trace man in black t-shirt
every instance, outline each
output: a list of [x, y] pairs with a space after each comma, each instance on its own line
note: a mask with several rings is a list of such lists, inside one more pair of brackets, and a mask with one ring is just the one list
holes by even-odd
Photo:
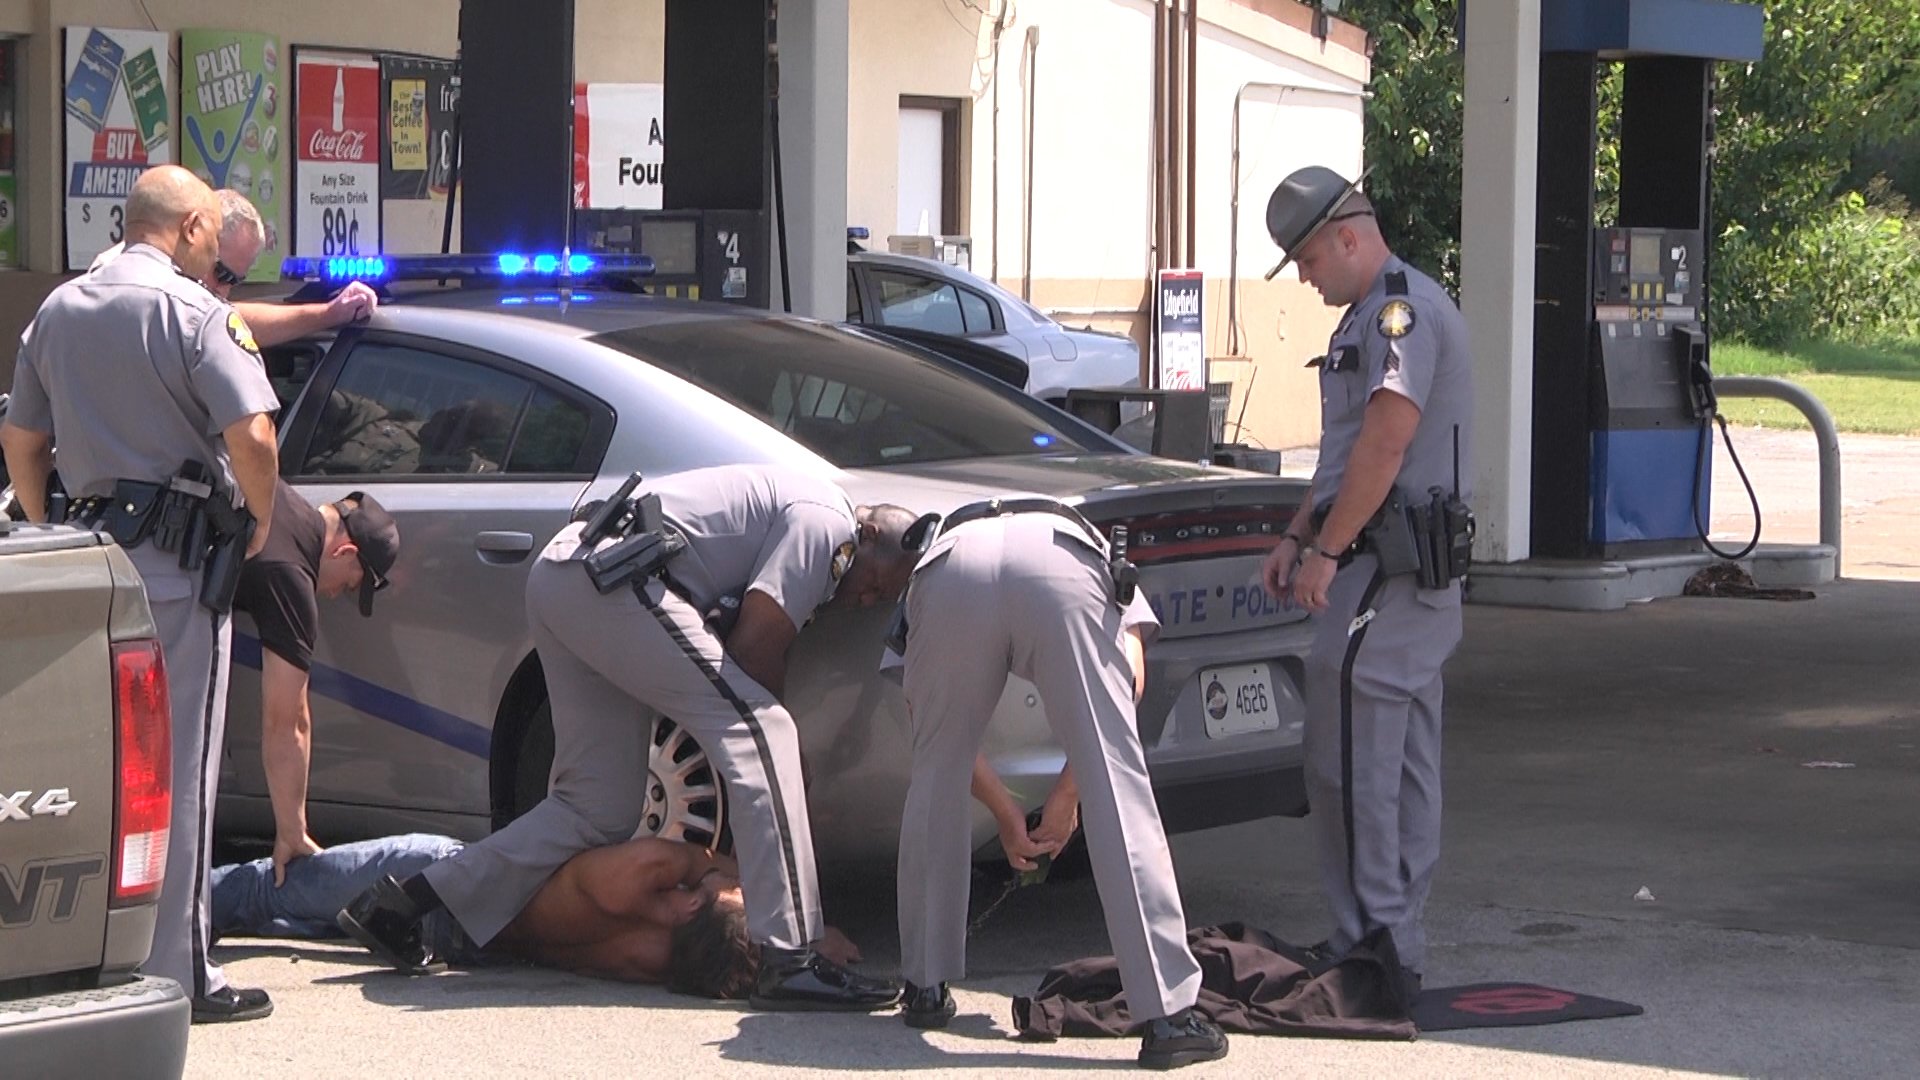
[[277, 831], [272, 856], [276, 885], [283, 881], [287, 862], [321, 850], [307, 834], [306, 805], [311, 738], [308, 680], [318, 627], [318, 599], [358, 591], [361, 615], [371, 617], [374, 593], [386, 586], [399, 549], [399, 531], [390, 514], [375, 500], [360, 491], [316, 509], [281, 480], [278, 486], [267, 544], [244, 566], [234, 604], [254, 618], [261, 643], [262, 757]]

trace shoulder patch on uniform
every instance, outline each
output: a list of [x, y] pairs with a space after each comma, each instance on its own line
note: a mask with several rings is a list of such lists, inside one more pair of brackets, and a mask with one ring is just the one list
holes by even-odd
[[1377, 318], [1377, 328], [1382, 335], [1392, 340], [1405, 336], [1414, 328], [1416, 321], [1415, 311], [1410, 303], [1395, 298], [1382, 307]]
[[236, 311], [229, 311], [227, 318], [227, 330], [233, 341], [246, 351], [259, 356], [259, 349], [250, 328], [242, 316]]
[[830, 571], [832, 580], [837, 583], [842, 579], [852, 564], [857, 547], [855, 541], [846, 541], [839, 545], [831, 561]]

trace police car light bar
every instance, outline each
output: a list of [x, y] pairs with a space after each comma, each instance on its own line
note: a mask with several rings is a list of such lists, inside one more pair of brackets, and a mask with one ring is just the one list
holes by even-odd
[[563, 253], [524, 254], [504, 253], [493, 255], [468, 254], [368, 256], [364, 257], [288, 258], [282, 262], [282, 280], [342, 285], [354, 281], [376, 284], [416, 280], [510, 278], [517, 280], [565, 282], [569, 278], [595, 276], [646, 277], [654, 273], [654, 261], [648, 255]]

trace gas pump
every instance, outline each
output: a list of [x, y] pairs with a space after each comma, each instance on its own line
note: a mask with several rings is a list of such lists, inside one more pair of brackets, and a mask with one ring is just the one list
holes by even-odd
[[765, 308], [769, 306], [768, 235], [765, 212], [754, 210], [682, 210], [576, 209], [573, 220], [573, 250], [609, 254], [645, 254], [652, 258], [656, 269], [643, 288], [649, 293], [685, 299], [732, 302]]
[[1617, 228], [1595, 229], [1591, 352], [1592, 394], [1588, 540], [1603, 558], [1660, 544], [1686, 548], [1697, 539], [1694, 518], [1709, 519], [1710, 445], [1703, 448], [1699, 434], [1711, 389], [1699, 290], [1705, 240], [1699, 229]]
[[[1535, 558], [1594, 561], [1691, 554], [1712, 548], [1705, 537], [1710, 516], [1711, 430], [1715, 420], [1708, 320], [1713, 63], [1759, 58], [1764, 23], [1757, 5], [1732, 3], [1682, 5], [1666, 0], [1565, 0], [1543, 7], [1537, 178], [1531, 548]], [[1595, 182], [1600, 115], [1597, 83], [1604, 67], [1618, 64], [1622, 74], [1618, 206], [1613, 223], [1597, 222]]]

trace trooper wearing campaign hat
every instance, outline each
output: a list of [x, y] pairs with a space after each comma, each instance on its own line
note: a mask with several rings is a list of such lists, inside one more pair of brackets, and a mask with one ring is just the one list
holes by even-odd
[[261, 648], [262, 759], [276, 826], [272, 858], [276, 883], [283, 880], [288, 862], [321, 850], [308, 834], [306, 808], [311, 739], [309, 676], [319, 628], [318, 599], [356, 594], [361, 615], [371, 617], [375, 593], [386, 587], [399, 552], [399, 530], [391, 515], [372, 497], [357, 491], [336, 502], [314, 507], [283, 480], [278, 481], [268, 544], [242, 569], [234, 606], [253, 617]]
[[1459, 310], [1444, 288], [1390, 252], [1361, 184], [1317, 165], [1290, 174], [1273, 193], [1267, 209], [1267, 228], [1285, 256], [1274, 274], [1291, 262], [1328, 305], [1347, 309], [1317, 366], [1321, 392], [1322, 432], [1319, 459], [1308, 497], [1262, 568], [1265, 587], [1314, 613], [1318, 630], [1307, 669], [1306, 778], [1323, 879], [1334, 925], [1325, 947], [1336, 955], [1385, 930], [1405, 972], [1404, 989], [1416, 994], [1427, 962], [1422, 914], [1439, 854], [1442, 667], [1461, 638], [1461, 585], [1453, 562], [1410, 567], [1395, 541], [1429, 508], [1458, 507], [1461, 520], [1470, 472], [1460, 455], [1470, 442], [1472, 394], [1468, 331]]

